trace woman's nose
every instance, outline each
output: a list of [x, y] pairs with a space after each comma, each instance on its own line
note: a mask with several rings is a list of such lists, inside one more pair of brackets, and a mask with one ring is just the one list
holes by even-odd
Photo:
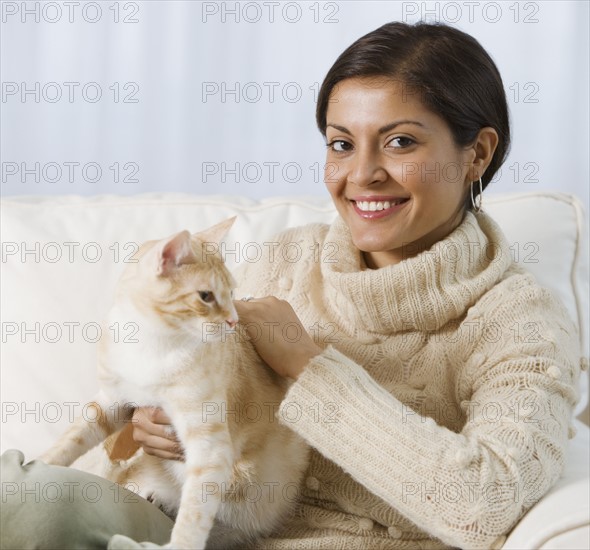
[[387, 173], [382, 164], [381, 158], [379, 154], [371, 150], [366, 150], [359, 149], [351, 160], [351, 165], [348, 177], [348, 181], [360, 187], [364, 187], [384, 181], [387, 177]]

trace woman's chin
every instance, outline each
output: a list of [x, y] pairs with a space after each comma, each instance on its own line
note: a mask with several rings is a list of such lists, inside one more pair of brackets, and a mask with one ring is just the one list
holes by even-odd
[[377, 235], [373, 237], [364, 235], [355, 236], [353, 233], [352, 238], [354, 246], [364, 253], [381, 253], [396, 249], [398, 245], [390, 240], [386, 240]]

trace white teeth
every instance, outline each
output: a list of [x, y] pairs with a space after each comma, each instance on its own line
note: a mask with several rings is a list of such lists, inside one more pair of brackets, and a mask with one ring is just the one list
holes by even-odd
[[400, 199], [392, 202], [388, 201], [357, 201], [356, 205], [360, 211], [379, 211], [390, 208], [393, 204], [394, 205], [398, 204], [404, 201], [404, 199]]

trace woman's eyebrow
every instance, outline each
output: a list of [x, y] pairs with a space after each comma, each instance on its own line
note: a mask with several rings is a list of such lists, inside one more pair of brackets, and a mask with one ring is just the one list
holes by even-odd
[[[417, 121], [404, 119], [390, 123], [378, 129], [378, 133], [381, 134], [388, 132], [395, 128], [397, 126], [403, 124], [413, 124], [421, 127], [426, 129], [426, 126], [420, 122]], [[333, 123], [329, 123], [325, 126], [330, 127], [347, 134], [352, 136], [352, 133], [345, 127]]]
[[396, 121], [381, 127], [378, 131], [380, 134], [385, 133], [393, 129], [397, 126], [403, 124], [413, 124], [421, 127], [426, 129], [426, 126], [420, 122], [415, 120], [403, 119], [405, 120]]

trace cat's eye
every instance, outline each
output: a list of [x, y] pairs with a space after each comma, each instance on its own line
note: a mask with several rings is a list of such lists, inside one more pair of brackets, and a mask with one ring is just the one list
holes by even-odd
[[215, 299], [214, 293], [210, 291], [198, 291], [199, 297], [206, 303], [211, 303], [216, 300]]

